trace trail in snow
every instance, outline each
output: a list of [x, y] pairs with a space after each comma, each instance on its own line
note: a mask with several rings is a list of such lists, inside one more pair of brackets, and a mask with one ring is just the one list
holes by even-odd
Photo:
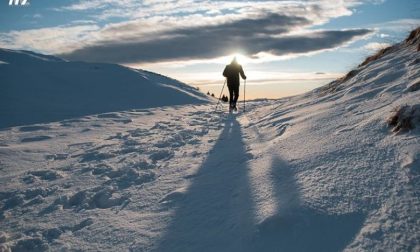
[[224, 127], [217, 140], [207, 157], [194, 176], [191, 184], [183, 196], [177, 199], [175, 212], [171, 222], [161, 239], [156, 251], [244, 251], [250, 234], [247, 234], [253, 225], [252, 202], [248, 178], [249, 168], [247, 162], [252, 156], [248, 153], [243, 140], [241, 127], [234, 115], [230, 115], [225, 122]]

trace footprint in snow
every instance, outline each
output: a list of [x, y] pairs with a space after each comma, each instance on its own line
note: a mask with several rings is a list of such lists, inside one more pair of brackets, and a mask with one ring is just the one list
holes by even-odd
[[52, 204], [41, 211], [38, 215], [42, 215], [50, 213], [61, 208], [68, 209], [74, 208], [77, 211], [85, 209], [97, 209], [95, 208], [105, 209], [121, 205], [130, 198], [118, 194], [116, 189], [111, 186], [105, 186], [103, 187], [98, 187], [84, 190], [77, 192], [71, 196], [67, 195], [58, 197]]
[[145, 183], [151, 182], [156, 180], [156, 176], [154, 172], [150, 171], [143, 171], [136, 169], [132, 167], [127, 167], [117, 170], [111, 170], [104, 173], [103, 176], [107, 176], [109, 179], [103, 185], [112, 185], [119, 189], [126, 189], [132, 186], [141, 185]]
[[133, 121], [129, 118], [120, 118], [122, 119], [117, 119], [113, 120], [114, 122], [119, 123], [127, 124], [132, 122]]
[[167, 160], [173, 157], [174, 156], [174, 152], [172, 150], [166, 149], [161, 149], [163, 150], [158, 150], [153, 152], [149, 157], [153, 162], [156, 162], [162, 160]]
[[167, 204], [174, 203], [183, 199], [184, 198], [187, 191], [187, 188], [185, 187], [183, 187], [166, 194], [159, 202], [163, 204]]
[[24, 138], [20, 141], [23, 143], [34, 142], [47, 140], [52, 139], [52, 137], [43, 135], [39, 136], [31, 137]]
[[46, 126], [40, 126], [34, 125], [36, 126], [24, 126], [19, 128], [19, 131], [22, 132], [29, 132], [43, 130], [47, 130], [51, 129], [50, 127]]
[[97, 115], [97, 118], [111, 118], [115, 119], [117, 118], [121, 118], [121, 116], [117, 113], [104, 113], [106, 114], [101, 114]]
[[66, 153], [61, 153], [59, 154], [50, 154], [45, 156], [46, 159], [49, 160], [54, 160], [52, 161], [59, 160], [63, 160], [68, 159], [66, 158], [70, 155]]
[[[101, 161], [103, 160], [112, 158], [116, 156], [117, 155], [112, 153], [106, 152], [93, 151], [91, 152], [87, 152], [81, 155], [80, 154], [81, 158], [80, 162], [82, 163], [96, 161]], [[74, 157], [73, 155], [72, 157]]]
[[[32, 171], [28, 172], [27, 177], [29, 177], [34, 176], [42, 180], [52, 181], [63, 177], [59, 172], [52, 170], [39, 170], [37, 171]], [[26, 180], [26, 177], [23, 179]]]

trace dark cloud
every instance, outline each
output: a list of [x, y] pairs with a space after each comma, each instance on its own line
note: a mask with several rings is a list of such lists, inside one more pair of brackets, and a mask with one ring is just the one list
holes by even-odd
[[60, 56], [70, 60], [77, 60], [122, 63], [153, 62], [172, 60], [180, 60], [210, 58], [226, 55], [238, 51], [251, 55], [261, 52], [270, 52], [277, 55], [281, 55], [297, 53], [305, 53], [325, 49], [333, 48], [351, 40], [355, 37], [367, 34], [372, 31], [365, 29], [359, 29], [339, 31], [316, 31], [300, 35], [286, 36], [286, 34], [295, 28], [310, 25], [311, 21], [302, 17], [273, 14], [268, 16], [252, 19], [245, 19], [216, 25], [198, 26], [178, 29], [162, 34], [154, 34], [154, 37], [145, 41], [144, 38], [138, 38], [139, 42], [132, 42], [135, 38], [127, 42], [116, 39], [112, 41], [108, 41], [85, 47]]

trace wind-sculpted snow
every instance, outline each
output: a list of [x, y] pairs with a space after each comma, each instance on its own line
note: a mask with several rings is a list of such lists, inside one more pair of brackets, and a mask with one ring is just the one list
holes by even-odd
[[[0, 129], [6, 127], [29, 124], [50, 122], [93, 114], [154, 107], [187, 104], [196, 104], [208, 102], [208, 98], [194, 88], [170, 78], [150, 72], [132, 69], [117, 65], [109, 64], [74, 62], [68, 62], [52, 56], [48, 56], [26, 51], [17, 51], [0, 49], [0, 60], [8, 64], [0, 64]], [[109, 113], [102, 116], [118, 116], [118, 114]], [[117, 117], [116, 120], [124, 120]]]

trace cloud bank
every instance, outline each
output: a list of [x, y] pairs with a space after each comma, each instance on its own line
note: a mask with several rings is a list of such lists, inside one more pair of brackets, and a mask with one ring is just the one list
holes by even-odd
[[210, 58], [226, 55], [239, 51], [244, 54], [252, 56], [262, 52], [268, 52], [275, 55], [299, 54], [328, 49], [339, 46], [359, 36], [367, 35], [371, 30], [362, 29], [335, 31], [315, 31], [292, 35], [287, 34], [292, 28], [309, 23], [305, 18], [284, 16], [274, 14], [258, 19], [246, 19], [224, 24], [183, 28], [156, 34], [152, 39], [129, 42], [117, 40], [85, 47], [60, 56], [73, 60], [85, 60], [103, 62], [131, 63], [136, 62], [156, 62], [168, 60], [184, 60]]

